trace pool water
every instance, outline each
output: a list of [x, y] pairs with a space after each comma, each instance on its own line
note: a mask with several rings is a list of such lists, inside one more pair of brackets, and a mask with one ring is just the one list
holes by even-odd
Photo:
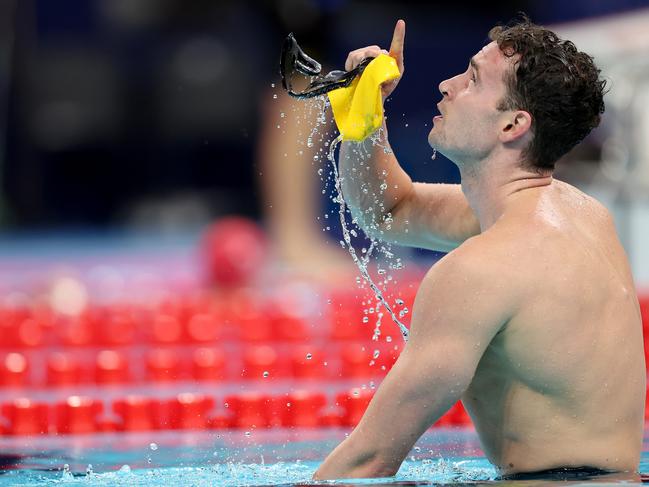
[[[255, 431], [233, 430], [202, 432], [176, 431], [120, 434], [72, 435], [49, 438], [0, 438], [1, 464], [0, 485], [104, 485], [155, 486], [166, 485], [225, 486], [306, 485], [319, 464], [331, 449], [343, 439], [348, 430], [339, 428], [322, 429], [288, 429]], [[417, 444], [394, 478], [353, 481], [336, 481], [335, 485], [366, 484], [378, 485], [499, 484], [521, 484], [517, 482], [498, 481], [495, 470], [483, 456], [475, 432], [470, 428], [437, 428], [426, 433]], [[646, 437], [640, 471], [649, 472], [649, 444]], [[589, 483], [616, 483], [604, 478], [569, 483], [582, 485]], [[528, 480], [525, 485], [535, 483]]]

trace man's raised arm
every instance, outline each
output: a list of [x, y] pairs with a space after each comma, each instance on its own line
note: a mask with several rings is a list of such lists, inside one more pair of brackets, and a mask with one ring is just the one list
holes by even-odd
[[[400, 166], [389, 145], [385, 123], [377, 145], [369, 139], [361, 143], [343, 142], [340, 152], [340, 169], [343, 194], [353, 216], [368, 235], [403, 245], [446, 251], [452, 250], [468, 238], [480, 233], [479, 223], [462, 192], [460, 185], [415, 183]], [[405, 36], [405, 22], [399, 20], [396, 25], [389, 53], [397, 62], [401, 76], [404, 72], [403, 51]], [[369, 46], [351, 52], [346, 60], [345, 69], [350, 70], [367, 57], [375, 57], [382, 53], [388, 53], [377, 46]], [[383, 100], [397, 87], [399, 79], [385, 83], [382, 87]]]

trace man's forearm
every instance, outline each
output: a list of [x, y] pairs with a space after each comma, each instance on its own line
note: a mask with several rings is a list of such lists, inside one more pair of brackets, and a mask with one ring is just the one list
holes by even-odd
[[386, 461], [376, 448], [380, 445], [373, 445], [367, 450], [368, 445], [351, 444], [354, 440], [353, 437], [349, 437], [339, 444], [318, 469], [313, 476], [314, 480], [321, 480], [347, 478], [368, 478], [389, 477], [395, 475], [399, 468], [401, 462]]
[[339, 163], [343, 194], [345, 200], [351, 211], [353, 216], [367, 234], [377, 234], [380, 226], [386, 216], [412, 189], [412, 180], [400, 166], [389, 145], [386, 126], [384, 122], [383, 128], [377, 133], [360, 143], [350, 142], [344, 142], [341, 147]]

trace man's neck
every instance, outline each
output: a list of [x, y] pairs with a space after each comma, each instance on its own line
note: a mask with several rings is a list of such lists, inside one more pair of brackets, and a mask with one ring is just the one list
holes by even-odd
[[489, 158], [473, 164], [460, 166], [462, 191], [479, 219], [481, 230], [485, 231], [495, 223], [505, 211], [506, 207], [511, 201], [514, 194], [534, 188], [551, 185], [552, 181], [552, 173], [546, 173], [542, 175], [528, 169], [522, 168], [517, 162], [494, 158]]

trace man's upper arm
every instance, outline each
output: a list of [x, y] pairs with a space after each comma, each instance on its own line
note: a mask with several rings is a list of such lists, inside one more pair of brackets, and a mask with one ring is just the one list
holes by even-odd
[[448, 251], [453, 250], [469, 238], [480, 233], [479, 221], [468, 203], [459, 184], [419, 183], [413, 183], [412, 189], [390, 212], [391, 218], [382, 224], [381, 229], [383, 233], [380, 238], [402, 245], [424, 248], [441, 251]]
[[358, 426], [346, 441], [349, 445], [347, 455], [363, 452], [366, 457], [374, 458], [377, 474], [393, 474], [422, 433], [455, 403], [469, 386], [481, 357], [492, 339], [510, 317], [513, 301], [511, 290], [497, 282], [499, 278], [493, 264], [483, 265], [482, 256], [456, 251], [444, 258], [433, 267], [422, 283], [415, 302], [409, 341], [397, 362], [381, 385]]

